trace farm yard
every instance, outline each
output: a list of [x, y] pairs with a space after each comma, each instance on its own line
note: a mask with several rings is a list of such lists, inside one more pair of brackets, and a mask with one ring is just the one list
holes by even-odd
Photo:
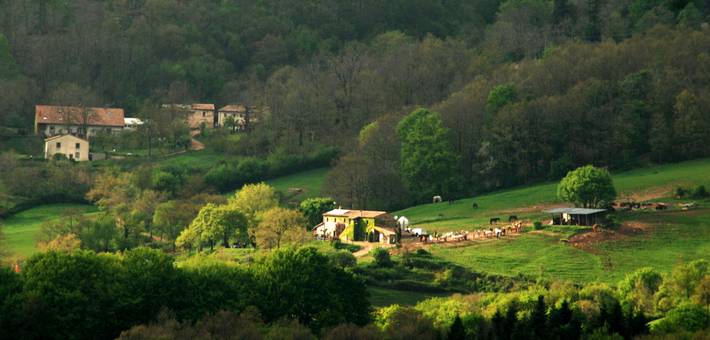
[[[612, 176], [620, 197], [616, 202], [624, 202], [629, 197], [635, 198], [636, 202], [664, 202], [672, 205], [670, 210], [657, 211], [650, 208], [614, 213], [619, 225], [602, 233], [592, 233], [592, 227], [548, 226], [551, 215], [540, 211], [550, 208], [568, 206], [556, 197], [557, 183], [539, 185], [493, 193], [456, 201], [422, 205], [392, 213], [406, 216], [410, 221], [410, 227], [425, 228], [430, 234], [468, 231], [471, 240], [473, 231], [510, 225], [507, 217], [514, 215], [526, 222], [526, 229], [521, 233], [515, 233], [500, 237], [476, 238], [467, 242], [449, 242], [422, 246], [441, 258], [472, 270], [494, 274], [514, 276], [520, 274], [534, 277], [543, 276], [581, 283], [598, 281], [614, 285], [628, 274], [642, 267], [651, 267], [668, 274], [675, 265], [696, 259], [710, 257], [710, 211], [706, 202], [698, 202], [696, 209], [685, 211], [678, 205], [692, 202], [688, 200], [674, 200], [672, 192], [678, 186], [691, 187], [705, 183], [710, 176], [710, 163], [707, 159], [671, 165], [652, 167], [622, 173]], [[543, 230], [532, 230], [531, 222], [538, 219], [543, 221]], [[502, 221], [491, 226], [490, 218], [499, 217]], [[479, 208], [471, 208], [474, 201]]]

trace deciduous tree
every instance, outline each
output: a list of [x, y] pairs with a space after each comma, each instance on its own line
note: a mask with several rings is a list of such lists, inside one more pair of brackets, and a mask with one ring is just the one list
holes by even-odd
[[309, 237], [305, 225], [306, 221], [304, 217], [299, 211], [278, 207], [274, 207], [264, 213], [257, 230], [256, 235], [256, 241], [259, 246], [263, 248], [273, 248], [274, 246], [278, 249], [283, 241], [289, 243], [302, 243]]
[[577, 169], [571, 172], [562, 180], [558, 186], [557, 192], [559, 198], [566, 202], [574, 203], [576, 207], [596, 207], [599, 202], [604, 201], [613, 201], [617, 194], [608, 171], [604, 170], [597, 170], [593, 165], [589, 165]]

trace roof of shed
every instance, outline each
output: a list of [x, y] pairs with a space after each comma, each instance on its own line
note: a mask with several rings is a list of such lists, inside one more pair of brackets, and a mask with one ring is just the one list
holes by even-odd
[[596, 209], [576, 208], [554, 208], [556, 209], [544, 210], [541, 212], [550, 213], [565, 213], [573, 215], [588, 215], [607, 211], [604, 209]]

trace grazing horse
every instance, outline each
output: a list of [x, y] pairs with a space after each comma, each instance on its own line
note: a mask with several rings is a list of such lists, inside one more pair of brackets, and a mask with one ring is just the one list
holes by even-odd
[[593, 232], [597, 232], [597, 225], [596, 223], [592, 226]]
[[478, 209], [478, 204], [475, 202], [472, 203], [472, 208], [476, 209], [477, 207]]
[[500, 218], [499, 218], [495, 217], [497, 218], [491, 218], [490, 221], [489, 225], [490, 224], [492, 224], [496, 223], [500, 221]]
[[434, 196], [433, 199], [433, 203], [438, 203], [442, 202], [442, 200], [441, 196]]
[[510, 215], [509, 218], [509, 222], [516, 221], [518, 220], [517, 216], [515, 215]]

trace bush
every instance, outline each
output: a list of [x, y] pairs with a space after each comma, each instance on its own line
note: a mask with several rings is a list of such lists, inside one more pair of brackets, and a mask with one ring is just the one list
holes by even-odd
[[692, 192], [691, 197], [694, 199], [704, 199], [710, 197], [710, 192], [709, 194], [704, 185], [700, 185]]
[[389, 251], [380, 247], [375, 247], [372, 251], [373, 256], [376, 266], [379, 267], [384, 268], [391, 267], [393, 263], [390, 256]]
[[543, 226], [542, 221], [538, 220], [534, 220], [533, 223], [534, 230], [542, 230], [543, 228]]
[[688, 190], [686, 190], [679, 186], [679, 187], [676, 188], [674, 196], [679, 197], [683, 197], [686, 193], [687, 195]]

